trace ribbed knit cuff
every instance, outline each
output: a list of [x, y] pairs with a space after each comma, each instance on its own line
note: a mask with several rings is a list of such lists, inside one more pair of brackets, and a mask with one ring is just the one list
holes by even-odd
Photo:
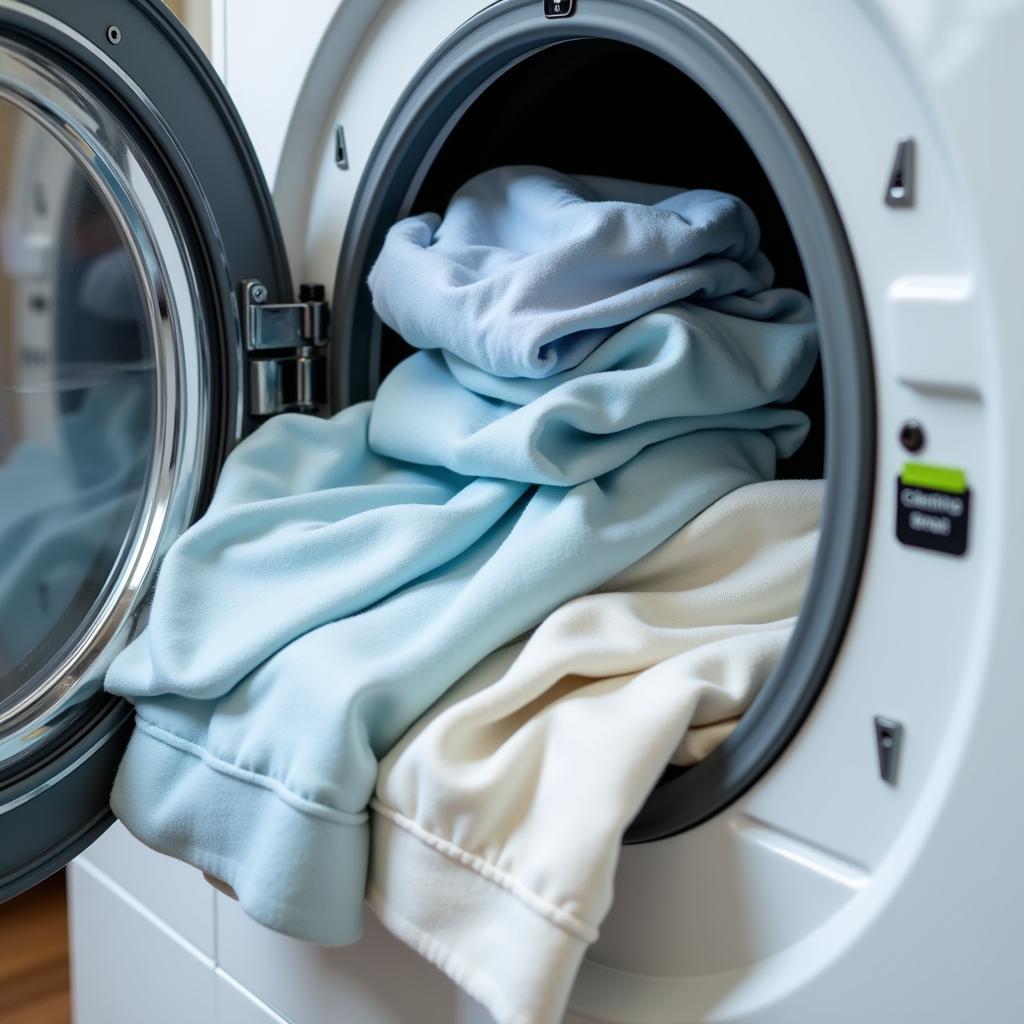
[[366, 898], [384, 925], [484, 1006], [499, 1024], [557, 1024], [562, 1020], [578, 968], [596, 932], [561, 909], [547, 903], [504, 872], [425, 830], [396, 812], [375, 802], [373, 806], [370, 878]]
[[225, 882], [234, 890], [243, 908], [252, 918], [277, 931], [328, 946], [355, 942], [361, 935], [363, 883], [368, 864], [368, 814], [349, 814], [314, 803], [284, 789], [279, 783], [219, 760], [195, 744], [138, 718], [111, 793], [111, 807], [129, 830], [147, 846], [184, 861]]

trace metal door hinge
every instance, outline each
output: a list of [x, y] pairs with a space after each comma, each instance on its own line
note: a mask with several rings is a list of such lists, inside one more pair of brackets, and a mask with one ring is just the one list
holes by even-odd
[[298, 303], [268, 303], [268, 290], [260, 281], [246, 280], [241, 285], [241, 308], [243, 337], [249, 365], [250, 408], [253, 415], [263, 417], [287, 411], [315, 411], [327, 403], [327, 369], [325, 348], [328, 336], [329, 312], [323, 285], [301, 285]]

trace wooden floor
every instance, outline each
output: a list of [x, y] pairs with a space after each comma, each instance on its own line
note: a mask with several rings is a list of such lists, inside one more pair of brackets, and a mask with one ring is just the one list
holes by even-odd
[[71, 1024], [70, 1004], [66, 900], [63, 872], [26, 894], [0, 906], [0, 1024]]

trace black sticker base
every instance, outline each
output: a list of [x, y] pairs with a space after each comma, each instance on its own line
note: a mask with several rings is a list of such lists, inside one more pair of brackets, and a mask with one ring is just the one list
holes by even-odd
[[970, 489], [960, 494], [905, 484], [897, 477], [896, 537], [903, 544], [956, 556], [963, 556], [967, 550]]

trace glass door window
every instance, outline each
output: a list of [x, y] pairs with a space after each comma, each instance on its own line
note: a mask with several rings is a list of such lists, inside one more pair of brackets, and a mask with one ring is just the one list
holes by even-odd
[[65, 653], [118, 574], [123, 548], [144, 501], [154, 433], [155, 360], [143, 288], [118, 217], [82, 164], [50, 131], [9, 99], [0, 97], [0, 711], [19, 702]]

